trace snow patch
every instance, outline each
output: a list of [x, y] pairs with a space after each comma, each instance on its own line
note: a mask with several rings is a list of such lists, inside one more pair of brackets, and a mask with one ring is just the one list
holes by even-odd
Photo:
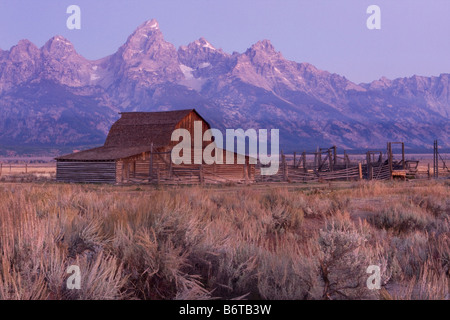
[[212, 50], [216, 50], [209, 42], [205, 42], [207, 43], [203, 45], [203, 47], [208, 48]]
[[198, 45], [200, 45], [205, 48], [208, 48], [215, 51], [217, 49], [215, 48], [206, 40], [202, 38], [201, 40], [197, 40], [194, 42]]
[[179, 66], [185, 77], [186, 78], [182, 80], [178, 83], [189, 88], [193, 90], [200, 91], [201, 91], [202, 88], [206, 80], [201, 78], [195, 78], [193, 74], [194, 70], [194, 69], [182, 64], [179, 65]]
[[180, 68], [184, 75], [186, 80], [187, 79], [190, 80], [190, 79], [194, 79], [193, 71], [195, 70], [185, 65], [181, 64], [180, 63]]
[[58, 36], [54, 37], [54, 42], [63, 42], [65, 44], [70, 44], [70, 41], [69, 41], [63, 37], [61, 36]]
[[206, 82], [206, 79], [198, 78], [193, 78], [191, 79], [186, 79], [179, 81], [179, 84], [189, 88], [198, 92], [200, 92], [203, 86]]
[[94, 73], [93, 72], [90, 76], [90, 81], [95, 81], [101, 78], [98, 74]]
[[208, 62], [204, 62], [202, 63], [197, 67], [200, 69], [206, 68], [212, 65]]

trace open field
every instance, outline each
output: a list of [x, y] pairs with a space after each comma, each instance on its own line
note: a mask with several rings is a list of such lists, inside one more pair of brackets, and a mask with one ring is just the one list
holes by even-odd
[[56, 162], [32, 163], [24, 163], [4, 162], [0, 164], [0, 182], [19, 182], [44, 181], [50, 181], [55, 179], [56, 173]]
[[[316, 184], [195, 187], [177, 187], [78, 185], [47, 183], [0, 183], [0, 299], [209, 299], [213, 298], [270, 299], [449, 299], [450, 254], [450, 186], [448, 181], [366, 182]], [[366, 287], [368, 265], [380, 265], [382, 290], [370, 290]], [[81, 290], [68, 290], [66, 268], [75, 264], [81, 268]]]
[[13, 175], [31, 173], [36, 173], [40, 174], [45, 173], [52, 174], [56, 173], [56, 167], [55, 163], [44, 163], [42, 164], [6, 164], [2, 165], [2, 170], [1, 174], [4, 175]]

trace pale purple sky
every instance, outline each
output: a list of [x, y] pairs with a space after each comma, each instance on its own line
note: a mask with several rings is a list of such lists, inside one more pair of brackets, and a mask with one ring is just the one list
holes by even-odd
[[[340, 74], [355, 82], [368, 82], [384, 76], [391, 78], [416, 75], [437, 75], [450, 72], [450, 0], [250, 0], [35, 0], [0, 0], [0, 48], [7, 51], [21, 39], [28, 39], [40, 47], [51, 37], [58, 34], [67, 38], [72, 42], [79, 53], [89, 59], [97, 59], [113, 53], [123, 44], [136, 27], [145, 21], [156, 17], [166, 40], [179, 47], [203, 36], [215, 46], [227, 52], [242, 52], [259, 40], [270, 39], [275, 46], [286, 58], [299, 62], [309, 62], [321, 69]], [[66, 8], [72, 4], [80, 5], [82, 12], [82, 30], [68, 30], [66, 26]], [[367, 30], [367, 7], [373, 4], [380, 6], [382, 15], [382, 30]]]

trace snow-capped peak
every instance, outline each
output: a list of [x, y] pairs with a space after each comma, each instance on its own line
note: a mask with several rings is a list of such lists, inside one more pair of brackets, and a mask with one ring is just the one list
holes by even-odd
[[203, 38], [199, 38], [201, 39], [195, 41], [195, 45], [196, 44], [205, 48], [208, 48], [212, 50], [216, 50], [217, 49], [213, 47], [206, 39], [202, 37]]
[[152, 23], [149, 27], [152, 29], [159, 29], [159, 26], [157, 22], [156, 21]]
[[159, 24], [157, 20], [156, 19], [152, 19], [152, 20], [147, 21], [142, 24], [135, 30], [135, 34], [139, 34], [143, 36], [151, 34], [156, 31], [159, 31]]

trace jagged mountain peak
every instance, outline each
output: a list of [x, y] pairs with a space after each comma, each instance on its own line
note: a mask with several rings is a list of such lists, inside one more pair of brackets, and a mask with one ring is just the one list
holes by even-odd
[[210, 42], [203, 37], [200, 38], [190, 43], [186, 46], [184, 45], [179, 47], [178, 51], [181, 52], [187, 52], [194, 53], [198, 52], [215, 53], [219, 53], [223, 55], [225, 55], [225, 53], [220, 49], [215, 48]]
[[159, 30], [159, 23], [156, 19], [152, 19], [145, 22], [138, 27], [137, 30], [144, 31], [152, 31]]
[[20, 40], [17, 45], [13, 46], [9, 51], [5, 51], [3, 56], [8, 58], [11, 62], [16, 62], [34, 60], [39, 60], [39, 51], [38, 47], [28, 40]]
[[178, 50], [178, 56], [180, 63], [191, 68], [196, 69], [204, 69], [198, 74], [200, 75], [207, 76], [206, 73], [208, 67], [217, 67], [220, 69], [215, 69], [215, 71], [220, 73], [225, 71], [225, 66], [230, 56], [221, 49], [216, 48], [207, 40], [203, 37], [202, 37], [192, 42], [186, 46], [180, 46]]
[[249, 48], [242, 56], [241, 54], [241, 59], [250, 59], [254, 65], [263, 65], [276, 63], [277, 61], [282, 63], [286, 62], [282, 54], [276, 50], [272, 43], [268, 40], [261, 40], [256, 43]]
[[159, 23], [154, 19], [142, 23], [128, 38], [125, 44], [120, 48], [118, 53], [126, 60], [133, 59], [140, 57], [155, 58], [155, 54], [159, 55], [170, 52], [170, 55], [176, 54], [176, 48], [170, 43], [165, 41], [164, 37], [159, 28]]
[[216, 50], [216, 48], [209, 42], [203, 37], [201, 37], [201, 38], [193, 42], [196, 46], [202, 46], [200, 47], [205, 48], [211, 50]]
[[48, 40], [44, 46], [52, 45], [58, 43], [60, 43], [66, 46], [71, 46], [73, 47], [72, 43], [67, 39], [64, 37], [60, 35], [56, 35]]
[[149, 38], [153, 38], [158, 37], [163, 40], [162, 32], [159, 28], [159, 24], [157, 20], [153, 19], [148, 21], [147, 21], [142, 24], [131, 34], [127, 40], [127, 43], [137, 42], [140, 43], [148, 41]]
[[[138, 83], [140, 87], [146, 88], [155, 84], [170, 81], [177, 81], [183, 78], [183, 74], [179, 67], [177, 51], [174, 45], [166, 41], [162, 33], [159, 28], [159, 23], [154, 19], [143, 23], [130, 35], [125, 44], [121, 46], [117, 52], [101, 64], [104, 69], [106, 61], [109, 74], [119, 79], [114, 85], [118, 87], [122, 86], [128, 90], [128, 81]], [[110, 84], [111, 82], [105, 82]]]
[[279, 51], [278, 53], [270, 40], [265, 39], [259, 41], [253, 45], [247, 51], [248, 53], [257, 51], [260, 52], [264, 52], [264, 53], [272, 55], [279, 54]]
[[23, 52], [28, 51], [37, 51], [39, 50], [37, 46], [33, 43], [30, 41], [26, 39], [22, 39], [14, 46], [10, 49], [10, 53], [18, 52], [19, 51]]
[[13, 46], [13, 48], [16, 47], [20, 48], [27, 47], [35, 47], [37, 48], [32, 42], [27, 39], [21, 39], [23, 40], [19, 40], [17, 45]]
[[73, 54], [77, 54], [75, 49], [72, 43], [68, 40], [62, 36], [58, 35], [57, 35], [48, 40], [41, 49], [44, 55], [49, 56], [51, 56], [61, 58], [61, 57]]

